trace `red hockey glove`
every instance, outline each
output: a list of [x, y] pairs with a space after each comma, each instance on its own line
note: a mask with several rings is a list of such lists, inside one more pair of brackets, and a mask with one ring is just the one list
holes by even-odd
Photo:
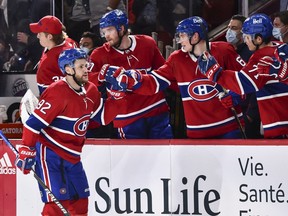
[[280, 62], [275, 58], [273, 58], [269, 56], [265, 56], [260, 59], [259, 58], [259, 63], [257, 65], [257, 73], [260, 75], [268, 76], [272, 76], [278, 79], [278, 75], [279, 71], [280, 70], [282, 66]]
[[17, 157], [16, 156], [15, 165], [25, 174], [31, 173], [30, 172], [30, 171], [35, 163], [35, 159], [36, 153], [35, 148], [32, 147], [22, 146], [19, 149], [19, 153]]
[[233, 107], [234, 107], [240, 104], [240, 102], [245, 98], [243, 98], [239, 95], [231, 91], [229, 91], [229, 92], [225, 94], [224, 92], [220, 93], [218, 96], [221, 103], [225, 108], [230, 109]]
[[198, 65], [200, 72], [204, 75], [211, 81], [216, 82], [222, 70], [222, 68], [217, 62], [215, 58], [206, 51], [198, 58]]
[[126, 93], [122, 91], [116, 90], [114, 90], [112, 86], [112, 89], [109, 90], [107, 90], [109, 94], [110, 98], [114, 99], [115, 100], [119, 100], [125, 97], [126, 95]]

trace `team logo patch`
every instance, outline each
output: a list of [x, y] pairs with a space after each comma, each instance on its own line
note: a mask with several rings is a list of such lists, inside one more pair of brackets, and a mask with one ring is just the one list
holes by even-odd
[[188, 85], [188, 89], [187, 90], [190, 97], [197, 101], [204, 101], [209, 100], [214, 97], [220, 92], [215, 88], [217, 84], [208, 80], [204, 79], [200, 79], [192, 82]]
[[78, 136], [85, 136], [85, 135], [87, 131], [88, 126], [90, 118], [90, 115], [85, 115], [87, 116], [84, 116], [77, 120], [75, 124], [73, 130], [74, 128], [74, 133]]

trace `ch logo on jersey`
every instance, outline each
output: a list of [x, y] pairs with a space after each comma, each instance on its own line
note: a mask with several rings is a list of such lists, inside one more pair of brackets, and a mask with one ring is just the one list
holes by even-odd
[[215, 87], [217, 84], [208, 80], [204, 79], [200, 79], [190, 83], [188, 86], [188, 93], [190, 96], [192, 98], [197, 101], [205, 101], [210, 99], [216, 96], [219, 92]]
[[85, 115], [87, 116], [84, 116], [77, 120], [75, 124], [74, 125], [74, 133], [78, 136], [85, 136], [85, 135], [87, 131], [88, 126], [90, 118], [90, 115]]

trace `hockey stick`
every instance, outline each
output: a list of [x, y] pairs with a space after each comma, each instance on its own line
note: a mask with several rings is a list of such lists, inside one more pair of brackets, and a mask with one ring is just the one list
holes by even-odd
[[[47, 194], [52, 200], [60, 209], [63, 213], [64, 216], [70, 216], [70, 214], [66, 209], [59, 201], [52, 192], [45, 184], [42, 180], [36, 173], [34, 169], [31, 169], [33, 175], [38, 182], [43, 188]], [[19, 153], [15, 147], [14, 146], [3, 133], [1, 129], [0, 131], [0, 135], [1, 137], [9, 148], [11, 149], [13, 153], [17, 156]]]

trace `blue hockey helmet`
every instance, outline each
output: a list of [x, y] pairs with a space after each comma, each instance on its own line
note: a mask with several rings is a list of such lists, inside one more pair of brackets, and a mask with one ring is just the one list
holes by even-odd
[[256, 34], [260, 34], [263, 38], [263, 39], [267, 39], [271, 37], [272, 35], [273, 25], [271, 20], [266, 14], [258, 13], [260, 14], [255, 14], [247, 18], [244, 22], [242, 27], [242, 31], [244, 34], [253, 35], [253, 38]]
[[65, 66], [69, 65], [70, 66], [73, 68], [74, 68], [74, 64], [75, 60], [80, 59], [87, 59], [88, 57], [85, 51], [81, 49], [77, 48], [73, 48], [69, 49], [62, 51], [60, 55], [59, 54], [58, 63], [59, 67], [63, 74], [65, 74]]
[[202, 18], [198, 16], [194, 16], [190, 17], [181, 21], [178, 25], [176, 29], [176, 38], [179, 34], [180, 33], [185, 33], [190, 37], [196, 32], [198, 33], [201, 40], [204, 39], [206, 39], [208, 31], [208, 26], [205, 20]]
[[123, 11], [116, 9], [104, 14], [100, 20], [100, 29], [111, 26], [114, 26], [119, 32], [121, 29], [122, 24], [125, 28], [126, 29], [128, 29], [128, 20], [127, 16]]

